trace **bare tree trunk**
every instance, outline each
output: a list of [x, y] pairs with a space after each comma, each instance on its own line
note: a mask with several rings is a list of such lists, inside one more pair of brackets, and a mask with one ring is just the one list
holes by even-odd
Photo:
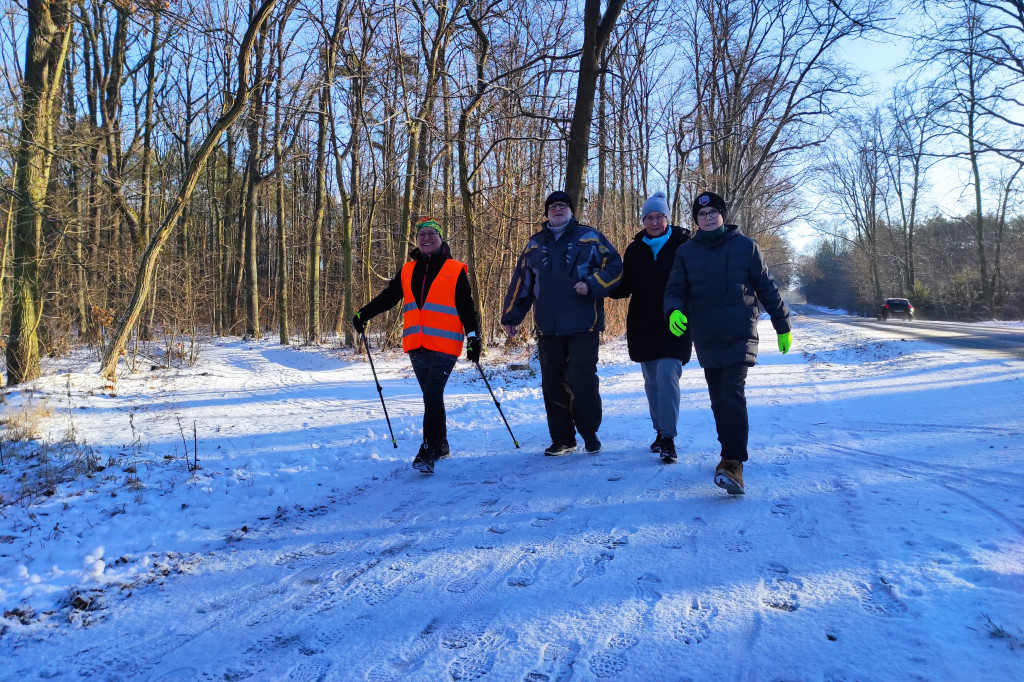
[[306, 337], [307, 343], [319, 343], [321, 337], [320, 294], [321, 267], [322, 253], [321, 249], [327, 200], [327, 144], [329, 127], [333, 124], [327, 119], [332, 110], [331, 102], [343, 13], [343, 2], [339, 0], [336, 6], [335, 22], [323, 48], [323, 70], [319, 87], [320, 92], [317, 122], [315, 197], [314, 219], [310, 230], [308, 254], [307, 326]]
[[28, 5], [28, 32], [25, 43], [25, 68], [22, 89], [23, 102], [20, 139], [15, 162], [16, 221], [14, 231], [13, 276], [10, 329], [5, 352], [8, 384], [13, 385], [37, 378], [40, 374], [38, 328], [42, 313], [42, 300], [40, 276], [40, 246], [44, 213], [47, 205], [50, 172], [53, 160], [53, 129], [56, 117], [61, 76], [70, 44], [71, 29], [70, 0], [29, 0]]
[[287, 234], [285, 222], [285, 174], [283, 170], [284, 157], [283, 148], [283, 135], [281, 109], [283, 100], [282, 93], [284, 52], [282, 24], [277, 37], [277, 65], [278, 71], [275, 82], [275, 104], [274, 165], [277, 170], [275, 200], [275, 213], [278, 230], [277, 235], [278, 274], [276, 291], [277, 297], [277, 309], [279, 321], [279, 340], [281, 345], [288, 345], [290, 341], [290, 305], [288, 293], [289, 267], [287, 244]]
[[586, 199], [584, 193], [594, 104], [600, 60], [625, 0], [608, 0], [604, 16], [601, 16], [601, 0], [586, 0], [584, 12], [584, 41], [581, 55], [574, 112], [569, 133], [566, 166], [565, 191], [574, 198], [578, 211], [582, 212]]
[[186, 204], [190, 199], [203, 167], [224, 133], [241, 114], [245, 107], [250, 94], [250, 61], [256, 36], [278, 0], [265, 0], [252, 17], [238, 53], [238, 82], [236, 91], [230, 105], [216, 121], [196, 153], [177, 195], [164, 218], [160, 227], [153, 235], [143, 255], [130, 304], [117, 320], [101, 361], [101, 375], [110, 380], [114, 379], [119, 358], [138, 319], [152, 283], [152, 279], [159, 253], [170, 234]]
[[[14, 200], [15, 195], [12, 193], [9, 199], [2, 244], [0, 247], [0, 320], [3, 320], [4, 298], [5, 289], [2, 284], [5, 278], [7, 267], [9, 250], [13, 229], [16, 208]], [[15, 165], [14, 172], [14, 176], [17, 177], [17, 168]]]

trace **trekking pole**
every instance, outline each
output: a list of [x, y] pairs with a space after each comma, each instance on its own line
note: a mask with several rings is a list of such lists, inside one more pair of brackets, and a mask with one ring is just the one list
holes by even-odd
[[474, 363], [478, 369], [499, 412], [510, 434], [517, 449], [520, 447], [518, 442], [515, 437], [501, 408], [501, 404], [496, 398], [479, 362], [478, 361]]
[[390, 421], [383, 396], [382, 389], [376, 374], [372, 358], [366, 338], [365, 333], [361, 331], [360, 334], [370, 363], [376, 386], [384, 412], [393, 445], [397, 449], [397, 444]]

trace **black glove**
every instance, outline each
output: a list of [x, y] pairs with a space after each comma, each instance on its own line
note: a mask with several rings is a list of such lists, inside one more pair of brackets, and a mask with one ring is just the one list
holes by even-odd
[[362, 318], [362, 312], [358, 311], [352, 319], [352, 324], [354, 328], [357, 333], [361, 334], [365, 331], [366, 322]]
[[482, 349], [482, 339], [478, 336], [469, 336], [467, 340], [466, 352], [468, 360], [476, 364], [479, 360]]

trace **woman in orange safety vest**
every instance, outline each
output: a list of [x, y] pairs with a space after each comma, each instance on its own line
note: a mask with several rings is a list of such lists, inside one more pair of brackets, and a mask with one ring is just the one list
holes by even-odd
[[416, 248], [410, 253], [410, 259], [391, 280], [387, 287], [356, 313], [352, 321], [354, 329], [361, 334], [369, 320], [403, 302], [403, 350], [408, 354], [423, 395], [424, 406], [423, 427], [423, 441], [412, 466], [423, 473], [433, 473], [435, 461], [450, 457], [444, 400], [445, 385], [466, 341], [467, 358], [472, 362], [478, 362], [482, 347], [479, 331], [479, 322], [472, 297], [467, 266], [451, 257], [449, 245], [444, 241], [442, 228], [434, 218], [421, 218], [416, 225]]

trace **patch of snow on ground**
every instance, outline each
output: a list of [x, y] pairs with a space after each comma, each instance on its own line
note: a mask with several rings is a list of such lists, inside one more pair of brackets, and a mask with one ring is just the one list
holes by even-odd
[[1024, 362], [903, 339], [819, 317], [796, 316], [794, 351], [779, 355], [769, 323], [761, 322], [762, 357], [747, 379], [751, 437], [746, 496], [730, 497], [711, 482], [718, 448], [703, 375], [695, 361], [683, 368], [678, 464], [664, 465], [647, 449], [652, 435], [639, 368], [628, 360], [623, 339], [611, 339], [601, 348], [602, 454], [547, 458], [540, 454], [548, 442], [537, 370], [510, 371], [510, 357], [492, 350], [482, 364], [521, 447], [516, 449], [477, 370], [461, 360], [446, 392], [452, 455], [426, 477], [409, 467], [421, 439], [421, 396], [406, 358], [398, 352], [373, 355], [398, 447], [393, 447], [369, 364], [351, 352], [221, 340], [204, 347], [196, 367], [138, 373], [105, 387], [92, 360], [80, 356], [55, 363], [44, 378], [7, 393], [4, 415], [26, 414], [45, 440], [6, 444], [0, 479], [0, 645], [5, 653], [0, 678], [388, 680], [728, 679], [1014, 679], [1024, 677]]

